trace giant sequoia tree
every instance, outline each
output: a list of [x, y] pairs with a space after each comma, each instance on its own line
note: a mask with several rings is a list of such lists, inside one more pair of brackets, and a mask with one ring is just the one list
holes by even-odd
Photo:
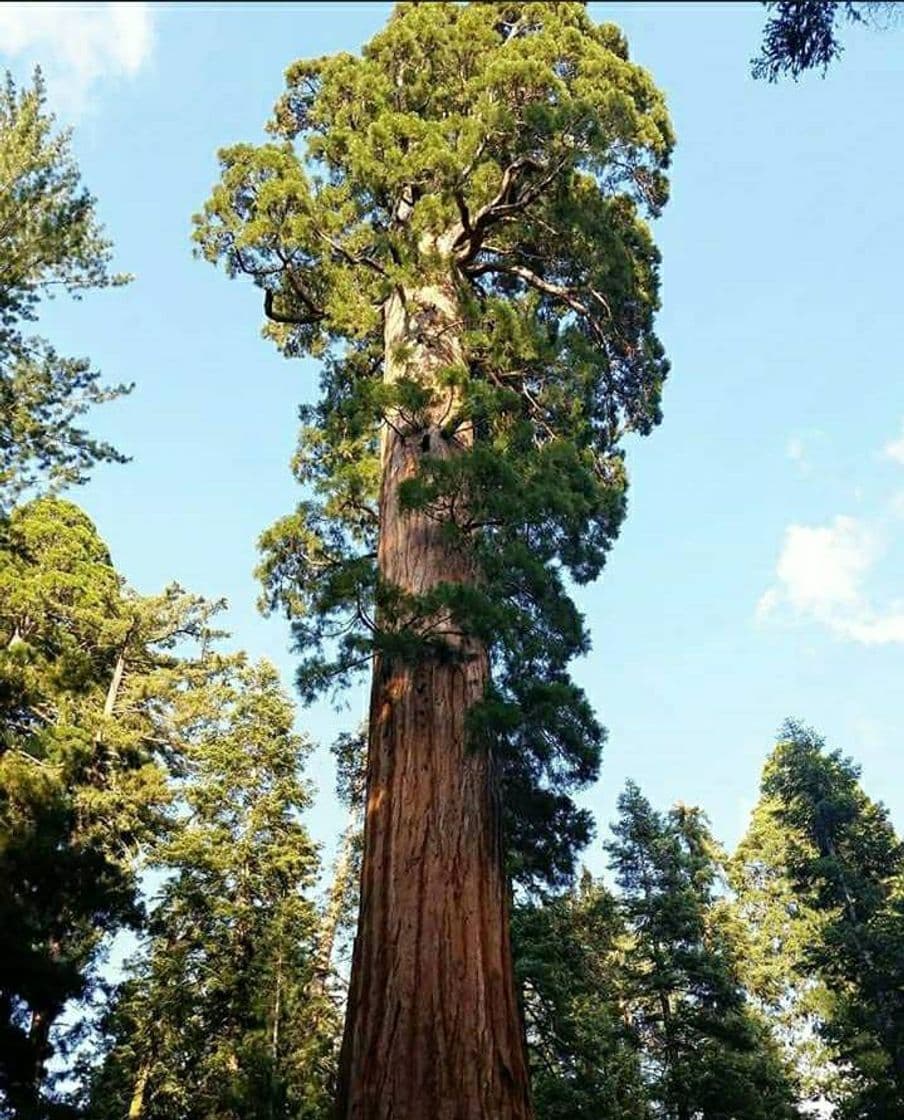
[[286, 354], [322, 357], [322, 395], [306, 410], [297, 467], [306, 499], [265, 536], [263, 573], [270, 607], [286, 609], [306, 657], [299, 672], [302, 692], [309, 697], [372, 665], [367, 802], [360, 911], [341, 1064], [340, 1115], [361, 1118], [512, 1118], [530, 1115], [529, 1087], [508, 942], [506, 862], [525, 884], [566, 879], [590, 825], [568, 793], [596, 775], [603, 733], [568, 673], [569, 659], [588, 648], [587, 634], [564, 581], [586, 582], [598, 575], [625, 511], [625, 473], [619, 442], [625, 432], [647, 433], [657, 422], [667, 365], [654, 331], [659, 259], [644, 218], [663, 206], [672, 134], [662, 97], [612, 25], [595, 25], [581, 3], [404, 4], [362, 52], [295, 63], [270, 125], [273, 142], [222, 151], [222, 177], [197, 224], [203, 254], [261, 288], [269, 336]]

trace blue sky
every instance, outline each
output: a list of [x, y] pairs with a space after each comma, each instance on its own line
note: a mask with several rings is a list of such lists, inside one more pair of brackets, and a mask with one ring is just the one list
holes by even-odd
[[[703, 805], [724, 842], [736, 842], [755, 798], [759, 770], [784, 716], [807, 720], [862, 764], [865, 787], [904, 825], [900, 732], [904, 670], [904, 418], [900, 267], [904, 258], [902, 29], [848, 31], [844, 57], [827, 75], [772, 86], [752, 81], [748, 70], [765, 16], [758, 4], [591, 4], [592, 15], [622, 25], [635, 60], [646, 66], [666, 93], [678, 135], [671, 201], [655, 232], [664, 256], [660, 331], [673, 363], [660, 429], [629, 446], [630, 512], [604, 577], [580, 595], [595, 646], [576, 671], [610, 732], [600, 783], [586, 797], [604, 830], [629, 775], [663, 808], [677, 800]], [[255, 539], [298, 498], [288, 467], [296, 433], [296, 406], [317, 388], [314, 363], [282, 360], [259, 336], [261, 305], [252, 289], [191, 258], [190, 221], [216, 179], [216, 148], [237, 140], [263, 140], [263, 126], [291, 60], [359, 46], [384, 22], [390, 6], [379, 4], [1, 6], [0, 58], [21, 80], [37, 60], [47, 72], [51, 104], [75, 129], [74, 149], [117, 251], [117, 266], [137, 274], [131, 287], [49, 307], [41, 326], [62, 351], [90, 354], [111, 380], [136, 381], [134, 395], [95, 414], [93, 428], [135, 457], [128, 467], [103, 469], [74, 497], [94, 517], [120, 568], [140, 591], [151, 592], [172, 579], [212, 597], [226, 595], [235, 645], [275, 661], [289, 685], [294, 671], [286, 624], [256, 613]], [[331, 761], [324, 745], [310, 767], [321, 791], [310, 824], [327, 844], [344, 822], [332, 794]], [[339, 716], [325, 704], [300, 714], [299, 723], [324, 744], [364, 714], [361, 689]], [[604, 858], [595, 844], [586, 863], [599, 871]]]

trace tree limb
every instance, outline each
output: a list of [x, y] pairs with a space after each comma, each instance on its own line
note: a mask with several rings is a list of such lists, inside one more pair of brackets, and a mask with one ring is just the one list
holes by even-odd
[[311, 308], [311, 315], [304, 317], [289, 315], [276, 311], [274, 304], [274, 294], [272, 290], [264, 289], [264, 312], [267, 318], [274, 322], [295, 325], [311, 325], [324, 319], [324, 314], [309, 301], [303, 299]]

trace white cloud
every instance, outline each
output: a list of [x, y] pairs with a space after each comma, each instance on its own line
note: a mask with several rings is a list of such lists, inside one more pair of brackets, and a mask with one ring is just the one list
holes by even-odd
[[39, 63], [47, 76], [53, 106], [74, 115], [85, 109], [92, 87], [103, 78], [133, 77], [149, 58], [153, 43], [153, 21], [150, 6], [145, 3], [111, 3], [92, 5], [45, 3], [0, 3], [0, 54], [32, 64]]
[[888, 458], [900, 464], [904, 465], [904, 423], [902, 423], [900, 436], [896, 439], [889, 442], [884, 449], [884, 455]]
[[778, 578], [795, 608], [817, 612], [856, 602], [861, 580], [875, 558], [876, 544], [873, 534], [854, 518], [839, 516], [827, 527], [788, 526], [784, 543], [777, 569]]
[[763, 620], [775, 616], [785, 608], [796, 619], [820, 623], [842, 637], [864, 644], [883, 644], [904, 642], [904, 604], [893, 603], [878, 611], [870, 601], [866, 588], [867, 579], [883, 550], [882, 540], [874, 528], [854, 518], [839, 515], [827, 526], [790, 525], [786, 530], [776, 570], [777, 582], [764, 593], [757, 606], [757, 618]]
[[825, 439], [825, 432], [817, 428], [807, 428], [790, 433], [785, 448], [786, 457], [796, 466], [799, 475], [806, 476], [813, 474], [814, 458], [818, 461]]

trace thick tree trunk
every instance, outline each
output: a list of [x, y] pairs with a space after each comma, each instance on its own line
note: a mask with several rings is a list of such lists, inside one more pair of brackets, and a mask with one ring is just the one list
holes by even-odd
[[[448, 651], [410, 664], [384, 654], [375, 657], [371, 698], [361, 899], [340, 1068], [339, 1115], [342, 1120], [529, 1120], [531, 1109], [522, 1024], [514, 985], [497, 801], [491, 756], [467, 749], [465, 721], [469, 708], [482, 697], [488, 677], [487, 650], [435, 617], [423, 625], [444, 634]], [[450, 541], [435, 517], [399, 511], [399, 484], [416, 473], [423, 454], [454, 455], [470, 444], [470, 432], [459, 430], [452, 438], [442, 430], [457, 402], [438, 400], [423, 426], [388, 426], [383, 440], [379, 564], [382, 580], [416, 595], [442, 582], [471, 582], [477, 577], [468, 551]], [[461, 357], [454, 290], [450, 284], [397, 295], [386, 304], [386, 378], [416, 377], [425, 382]]]

